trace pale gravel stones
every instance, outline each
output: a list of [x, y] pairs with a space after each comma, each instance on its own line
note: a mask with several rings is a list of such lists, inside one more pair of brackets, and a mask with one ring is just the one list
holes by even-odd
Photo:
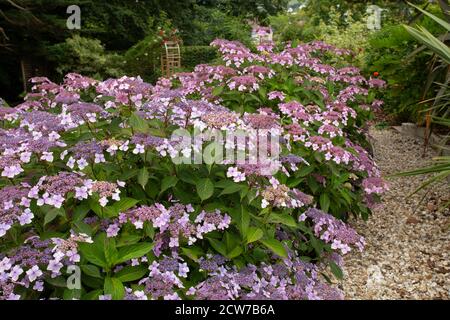
[[[425, 177], [388, 178], [391, 190], [384, 195], [384, 205], [375, 210], [368, 222], [352, 221], [351, 223], [360, 234], [366, 237], [367, 245], [363, 253], [352, 251], [345, 259], [345, 278], [341, 284], [347, 299], [450, 299], [450, 212], [449, 207], [440, 212], [435, 211], [437, 207], [450, 198], [450, 185], [443, 183], [428, 193], [424, 191], [407, 198], [411, 193], [425, 181]], [[371, 129], [376, 160], [384, 176], [398, 172], [422, 167], [428, 164], [433, 154], [426, 158], [422, 158], [423, 147], [421, 141], [404, 136], [392, 130], [381, 130]]]

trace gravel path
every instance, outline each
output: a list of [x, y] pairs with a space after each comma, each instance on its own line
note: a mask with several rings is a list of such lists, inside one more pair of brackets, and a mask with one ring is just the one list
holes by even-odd
[[[384, 196], [384, 205], [375, 210], [368, 222], [359, 221], [351, 223], [361, 235], [365, 236], [367, 244], [366, 249], [363, 253], [352, 252], [345, 259], [345, 277], [341, 285], [347, 299], [450, 299], [450, 212], [448, 208], [438, 213], [435, 208], [450, 198], [450, 186], [444, 183], [427, 194], [421, 204], [422, 197], [427, 193], [423, 191], [409, 198], [406, 197], [424, 182], [424, 177], [389, 178], [391, 190]], [[402, 135], [392, 129], [378, 130], [372, 129], [371, 134], [374, 139], [375, 158], [384, 176], [401, 171], [418, 168], [426, 165], [430, 158], [422, 158], [422, 142]]]

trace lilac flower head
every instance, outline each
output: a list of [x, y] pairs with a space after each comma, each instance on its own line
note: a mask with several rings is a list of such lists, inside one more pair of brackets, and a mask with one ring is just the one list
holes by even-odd
[[312, 208], [305, 212], [307, 217], [311, 218], [314, 224], [314, 232], [319, 238], [332, 245], [332, 249], [339, 250], [344, 254], [348, 253], [351, 249], [352, 245], [356, 246], [359, 250], [363, 250], [365, 242], [363, 237], [359, 236], [355, 230], [343, 222], [324, 212], [317, 209]]

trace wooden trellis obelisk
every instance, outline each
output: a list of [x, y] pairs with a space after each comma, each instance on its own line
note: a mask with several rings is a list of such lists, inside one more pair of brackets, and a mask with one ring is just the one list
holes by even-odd
[[169, 78], [177, 72], [181, 67], [181, 56], [179, 43], [177, 42], [168, 41], [164, 43], [164, 46], [161, 55], [161, 62], [162, 76]]

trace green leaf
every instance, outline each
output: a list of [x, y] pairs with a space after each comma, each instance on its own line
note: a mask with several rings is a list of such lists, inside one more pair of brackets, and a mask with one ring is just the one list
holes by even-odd
[[90, 262], [98, 266], [105, 268], [107, 268], [107, 264], [105, 256], [103, 250], [103, 248], [98, 246], [94, 244], [86, 243], [79, 243], [78, 247], [79, 247], [82, 257], [83, 257]]
[[242, 186], [242, 187], [240, 191], [240, 195], [241, 203], [242, 201], [247, 195], [249, 191], [249, 187], [247, 186]]
[[105, 277], [104, 290], [104, 294], [107, 295], [111, 295], [112, 299], [115, 300], [122, 300], [125, 294], [125, 290], [123, 285], [121, 281], [119, 279], [115, 278], [107, 277], [106, 279]]
[[45, 278], [45, 282], [49, 283], [50, 284], [55, 287], [63, 288], [67, 288], [67, 279], [62, 276], [59, 276], [54, 278], [48, 277]]
[[229, 259], [233, 259], [237, 257], [242, 254], [243, 250], [242, 246], [240, 246], [238, 245], [225, 256]]
[[63, 293], [63, 299], [66, 300], [78, 300], [81, 298], [83, 291], [79, 289], [65, 289]]
[[142, 187], [144, 189], [148, 182], [149, 178], [149, 173], [146, 167], [144, 167], [139, 170], [137, 178], [138, 182]]
[[140, 279], [145, 276], [149, 272], [148, 268], [142, 265], [138, 266], [127, 266], [125, 267], [115, 274], [115, 278], [119, 279], [122, 282], [129, 282], [134, 281]]
[[256, 199], [258, 195], [258, 190], [257, 192], [256, 188], [253, 188], [249, 190], [247, 194], [247, 198], [249, 203], [250, 203]]
[[134, 131], [145, 133], [148, 131], [149, 127], [148, 123], [135, 112], [130, 116], [129, 121], [130, 126], [132, 127]]
[[210, 179], [206, 178], [198, 181], [196, 185], [197, 191], [197, 193], [202, 201], [206, 200], [212, 196], [214, 192], [214, 185], [213, 183]]
[[283, 244], [279, 241], [275, 239], [268, 239], [264, 240], [261, 240], [259, 241], [273, 252], [279, 256], [285, 258], [289, 257], [288, 256], [287, 252]]
[[329, 196], [325, 193], [323, 193], [320, 197], [320, 202], [321, 210], [325, 212], [327, 212], [329, 211], [330, 201]]
[[181, 248], [182, 251], [184, 255], [195, 261], [198, 261], [199, 257], [203, 256], [204, 254], [203, 250], [201, 248], [194, 246], [193, 247], [185, 248]]
[[153, 243], [138, 243], [132, 245], [126, 246], [119, 248], [117, 264], [122, 263], [129, 260], [137, 258], [139, 258], [150, 252], [154, 245]]
[[150, 222], [148, 222], [144, 224], [144, 231], [147, 236], [152, 239], [154, 238], [155, 234], [155, 229], [152, 223]]
[[81, 269], [83, 273], [89, 276], [96, 278], [102, 278], [102, 276], [99, 268], [93, 265], [81, 265]]
[[113, 207], [119, 212], [122, 212], [127, 210], [135, 206], [140, 200], [138, 200], [131, 198], [121, 198], [118, 202], [114, 203]]
[[272, 223], [280, 223], [290, 227], [297, 227], [297, 224], [294, 218], [288, 214], [286, 214], [272, 213], [269, 218], [269, 221]]
[[315, 167], [311, 165], [309, 166], [305, 166], [300, 169], [296, 174], [296, 176], [300, 177], [304, 177], [310, 174], [314, 171]]
[[100, 206], [98, 197], [93, 195], [88, 199], [90, 209], [97, 214], [100, 218], [104, 218], [103, 213], [102, 207]]
[[138, 170], [136, 169], [132, 169], [134, 170], [128, 170], [124, 172], [124, 173], [120, 175], [119, 180], [124, 181], [126, 181], [132, 178], [138, 174]]
[[140, 235], [134, 234], [130, 234], [122, 233], [120, 237], [117, 241], [116, 246], [117, 248], [133, 244], [138, 243], [141, 239], [142, 238]]
[[178, 172], [178, 176], [180, 180], [189, 184], [195, 185], [198, 177], [196, 176], [196, 172], [192, 170], [179, 170]]
[[450, 64], [450, 50], [448, 46], [437, 38], [432, 35], [428, 30], [422, 27], [413, 28], [409, 26], [404, 25], [407, 31], [417, 40], [426, 46], [431, 50], [442, 58], [448, 64]]
[[448, 31], [450, 31], [450, 24], [436, 16], [409, 2], [407, 3], [412, 6], [438, 23]]
[[250, 227], [247, 233], [247, 244], [258, 241], [259, 240], [263, 237], [263, 232], [261, 229], [254, 227]]
[[238, 184], [234, 183], [233, 184], [228, 186], [220, 193], [219, 197], [225, 195], [232, 194], [238, 192], [242, 190], [242, 186]]
[[75, 208], [74, 213], [72, 219], [75, 222], [82, 221], [86, 216], [90, 209], [88, 204], [85, 202]]
[[65, 215], [65, 211], [63, 209], [53, 208], [46, 212], [44, 220], [44, 226], [51, 222], [58, 216], [63, 216]]
[[240, 243], [240, 239], [238, 235], [233, 232], [227, 232], [229, 231], [225, 232], [224, 238], [226, 246], [226, 249], [228, 253], [233, 251]]
[[334, 262], [332, 260], [330, 263], [330, 267], [333, 274], [337, 279], [342, 280], [344, 276], [343, 273], [342, 269]]
[[219, 253], [224, 256], [228, 255], [227, 254], [227, 252], [225, 244], [220, 241], [217, 240], [212, 238], [208, 238], [208, 240], [213, 248]]
[[103, 208], [103, 217], [106, 218], [113, 218], [118, 216], [119, 215], [119, 211], [113, 206], [107, 206]]
[[104, 237], [103, 240], [104, 245], [103, 243], [105, 257], [107, 262], [109, 266], [113, 266], [115, 265], [118, 258], [118, 252], [116, 247], [115, 240], [114, 238], [110, 238]]
[[216, 96], [220, 96], [222, 93], [224, 89], [224, 87], [222, 86], [218, 86], [214, 88], [212, 92], [212, 95]]
[[317, 255], [320, 256], [321, 256], [324, 249], [323, 242], [320, 241], [313, 236], [311, 238], [310, 236], [310, 241], [311, 245], [314, 249]]
[[[88, 274], [83, 274], [81, 279], [83, 284], [90, 288], [95, 289], [99, 289], [104, 287], [104, 278], [97, 278], [86, 275]], [[102, 292], [103, 294], [103, 290], [102, 288]]]
[[165, 191], [176, 186], [179, 180], [178, 179], [176, 176], [167, 176], [163, 178], [161, 185], [161, 189], [160, 193], [162, 194]]
[[340, 194], [344, 199], [347, 203], [347, 204], [351, 205], [352, 203], [352, 199], [349, 193], [346, 189], [341, 189], [343, 188], [339, 189]]
[[248, 212], [245, 207], [241, 207], [240, 214], [239, 224], [238, 226], [240, 230], [242, 235], [243, 235], [247, 234], [250, 222], [250, 216]]
[[104, 290], [98, 289], [96, 290], [91, 291], [86, 294], [82, 296], [82, 300], [98, 300], [100, 295], [102, 295]]

